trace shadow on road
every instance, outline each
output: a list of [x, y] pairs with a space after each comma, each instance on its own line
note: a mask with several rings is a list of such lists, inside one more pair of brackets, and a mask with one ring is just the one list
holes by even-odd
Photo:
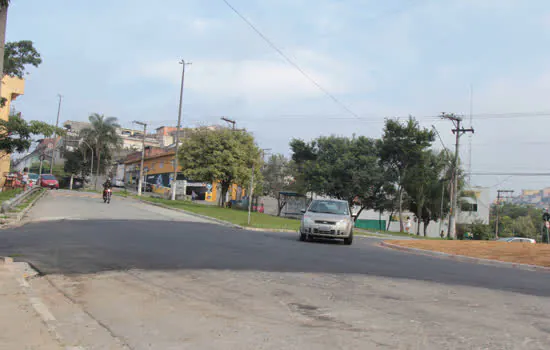
[[131, 269], [156, 270], [189, 269], [245, 270], [281, 272], [298, 272], [344, 274], [356, 274], [429, 281], [454, 285], [463, 285], [518, 292], [531, 295], [550, 296], [550, 274], [466, 263], [398, 252], [376, 246], [371, 240], [357, 239], [352, 247], [330, 241], [314, 242], [299, 242], [296, 234], [251, 232], [208, 224], [186, 222], [139, 220], [114, 220], [108, 221], [86, 220], [35, 223], [11, 230], [0, 231], [0, 255], [13, 255], [31, 263], [43, 273], [82, 274]]

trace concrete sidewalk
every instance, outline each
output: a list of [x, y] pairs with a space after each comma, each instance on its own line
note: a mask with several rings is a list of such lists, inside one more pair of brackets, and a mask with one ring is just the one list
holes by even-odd
[[56, 350], [65, 349], [58, 342], [54, 335], [50, 334], [48, 328], [39, 314], [36, 308], [40, 309], [40, 305], [37, 301], [33, 306], [32, 300], [25, 290], [23, 279], [18, 280], [17, 275], [12, 264], [5, 264], [0, 259], [0, 349]]

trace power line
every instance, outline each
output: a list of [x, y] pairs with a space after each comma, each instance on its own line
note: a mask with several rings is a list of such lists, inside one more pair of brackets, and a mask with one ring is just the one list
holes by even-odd
[[232, 5], [230, 4], [228, 0], [221, 0], [236, 14], [254, 31], [272, 48], [292, 66], [302, 74], [306, 78], [328, 97], [345, 110], [356, 118], [359, 118], [359, 116], [332, 94], [322, 86], [308, 74], [297, 64], [292, 60], [279, 48], [265, 35], [257, 28], [243, 15]]

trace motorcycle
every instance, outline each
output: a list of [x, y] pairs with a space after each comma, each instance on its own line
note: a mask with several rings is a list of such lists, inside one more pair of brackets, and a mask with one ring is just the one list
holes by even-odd
[[103, 194], [104, 203], [110, 203], [111, 198], [112, 194], [112, 190], [110, 188], [105, 190], [104, 191], [104, 196]]

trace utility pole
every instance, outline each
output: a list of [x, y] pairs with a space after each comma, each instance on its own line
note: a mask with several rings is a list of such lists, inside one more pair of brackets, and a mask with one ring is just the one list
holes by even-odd
[[181, 60], [178, 64], [182, 64], [182, 71], [180, 93], [179, 101], [178, 120], [176, 130], [175, 144], [174, 167], [174, 171], [173, 178], [171, 186], [172, 186], [171, 190], [171, 200], [176, 200], [176, 188], [177, 178], [179, 163], [178, 159], [179, 141], [179, 137], [181, 124], [182, 110], [182, 104], [185, 75], [185, 69], [186, 65], [190, 65], [191, 63], [184, 61], [186, 60]]
[[236, 129], [236, 121], [234, 120], [232, 120], [226, 117], [221, 117], [220, 119], [230, 124], [232, 124], [232, 130], [235, 131]]
[[[252, 167], [251, 179], [249, 193], [248, 213], [248, 225], [250, 225], [251, 221], [251, 214], [252, 202], [253, 194], [254, 182], [255, 162], [253, 162]], [[272, 149], [261, 149], [261, 157], [262, 161], [264, 157], [264, 152]]]
[[58, 102], [58, 108], [56, 121], [54, 133], [54, 145], [52, 153], [52, 163], [50, 167], [50, 174], [54, 173], [53, 172], [53, 167], [55, 164], [55, 154], [57, 146], [57, 130], [59, 122], [60, 112], [62, 99], [62, 95], [58, 94], [59, 101]]
[[501, 194], [512, 193], [515, 191], [511, 190], [497, 190], [497, 194], [496, 213], [495, 235], [495, 239], [499, 239], [499, 229], [500, 209], [500, 203], [501, 199], [508, 198], [510, 197], [502, 197]]
[[134, 121], [135, 124], [142, 125], [144, 129], [143, 133], [142, 146], [142, 150], [141, 161], [139, 177], [138, 186], [138, 196], [142, 196], [143, 176], [144, 165], [145, 151], [145, 142], [146, 134], [147, 124], [142, 122], [136, 121]]
[[464, 129], [466, 128], [461, 127], [462, 117], [457, 116], [453, 114], [442, 113], [441, 118], [451, 120], [455, 128], [451, 130], [455, 136], [455, 151], [453, 169], [453, 178], [452, 193], [451, 210], [449, 218], [449, 226], [448, 237], [456, 238], [456, 221], [458, 209], [458, 178], [459, 154], [460, 138], [463, 134], [468, 133], [475, 133], [473, 128]]

